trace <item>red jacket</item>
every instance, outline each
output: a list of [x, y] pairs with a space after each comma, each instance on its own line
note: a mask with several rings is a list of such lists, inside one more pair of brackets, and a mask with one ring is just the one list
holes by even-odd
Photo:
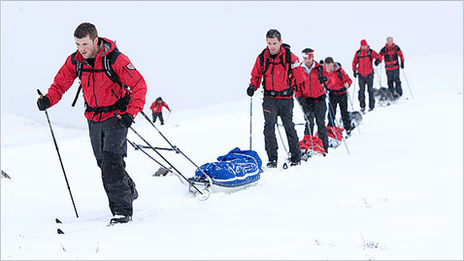
[[[263, 88], [268, 91], [283, 91], [289, 89], [293, 80], [293, 67], [297, 66], [299, 62], [298, 57], [291, 53], [291, 65], [285, 63], [285, 57], [286, 49], [281, 46], [281, 49], [276, 58], [272, 59], [269, 54], [269, 50], [267, 47], [264, 52], [264, 61], [262, 67], [259, 55], [256, 60], [253, 68], [251, 74], [250, 86], [254, 85], [256, 90], [260, 87], [261, 81], [263, 77]], [[288, 75], [288, 66], [292, 66], [292, 75]], [[263, 74], [266, 64], [266, 60], [268, 60], [268, 66], [264, 76]], [[292, 98], [292, 96], [288, 97], [276, 96], [275, 98], [281, 99], [286, 98]]]
[[150, 107], [150, 111], [151, 110], [155, 113], [161, 113], [162, 111], [163, 106], [167, 108], [170, 112], [170, 109], [166, 103], [164, 102], [158, 103], [156, 100], [155, 103], [154, 101]]
[[[352, 81], [348, 75], [343, 69], [339, 63], [335, 63], [335, 67], [333, 72], [327, 72], [329, 81], [326, 83], [327, 87], [332, 93], [341, 94], [346, 93], [347, 89], [344, 85], [348, 82], [348, 89], [352, 82]], [[325, 71], [325, 66], [324, 69]]]
[[[382, 61], [382, 56], [373, 50], [368, 46], [368, 49], [364, 50], [360, 48], [355, 54], [352, 65], [353, 69], [353, 73], [357, 71], [360, 75], [364, 77], [367, 76], [373, 72], [373, 66], [372, 64], [374, 60], [374, 58], [378, 60]], [[371, 58], [369, 58], [369, 50], [371, 50]]]
[[[295, 75], [297, 86], [295, 94], [297, 98], [302, 96], [306, 98], [319, 98], [327, 92], [324, 87], [319, 81], [318, 74], [319, 76], [319, 66], [322, 70], [322, 75], [329, 78], [327, 72], [323, 68], [318, 62], [314, 61], [313, 65], [310, 70], [304, 63], [300, 66], [296, 67], [297, 71], [296, 70]], [[327, 81], [326, 84], [331, 82]]]
[[381, 49], [380, 54], [384, 57], [385, 63], [385, 69], [388, 70], [395, 70], [399, 68], [399, 63], [398, 58], [400, 58], [402, 63], [404, 60], [403, 54], [401, 50], [397, 45], [393, 43], [391, 47], [387, 46], [389, 45], [387, 44]]
[[[106, 55], [117, 47], [114, 42], [105, 38], [99, 37], [100, 50], [96, 57], [93, 69], [102, 71], [92, 72], [83, 70], [93, 68], [85, 62], [80, 52], [76, 52], [75, 59], [83, 64], [81, 76], [81, 84], [85, 102], [93, 108], [110, 106], [114, 104], [121, 98], [129, 94], [129, 92], [126, 88], [122, 88], [118, 83], [111, 81], [103, 70], [102, 61], [102, 57]], [[117, 58], [112, 67], [115, 72], [118, 76], [120, 81], [131, 89], [130, 99], [126, 112], [121, 112], [119, 109], [111, 112], [98, 113], [85, 111], [85, 116], [87, 119], [98, 122], [114, 117], [114, 113], [128, 113], [135, 117], [144, 107], [147, 88], [146, 82], [142, 76], [134, 67], [127, 56], [121, 53]], [[46, 95], [50, 100], [52, 106], [59, 102], [64, 94], [71, 86], [77, 76], [76, 65], [71, 62], [71, 54], [66, 60], [65, 64], [61, 67], [56, 76]]]

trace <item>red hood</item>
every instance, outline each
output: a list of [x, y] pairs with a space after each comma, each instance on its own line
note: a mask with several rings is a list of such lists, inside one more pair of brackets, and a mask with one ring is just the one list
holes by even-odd
[[[97, 38], [99, 39], [100, 50], [98, 54], [97, 53], [97, 57], [102, 57], [106, 55], [112, 51], [116, 48], [116, 44], [112, 41], [106, 38], [101, 37]], [[74, 59], [82, 63], [84, 62], [84, 59], [80, 52], [78, 51]]]

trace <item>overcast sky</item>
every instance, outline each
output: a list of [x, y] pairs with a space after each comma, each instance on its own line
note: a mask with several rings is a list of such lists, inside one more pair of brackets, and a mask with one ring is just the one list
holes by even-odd
[[[385, 43], [385, 38], [390, 35], [403, 50], [408, 68], [408, 60], [435, 54], [463, 55], [463, 1], [413, 1], [409, 2], [397, 1], [380, 2], [376, 1], [304, 2], [257, 1], [213, 2], [143, 1], [137, 2], [115, 1], [96, 2], [92, 1], [72, 2], [65, 1], [31, 2], [2, 1], [1, 27], [1, 71], [1, 107], [3, 111], [15, 113], [43, 122], [43, 115], [36, 107], [37, 87], [46, 92], [67, 56], [76, 50], [73, 35], [75, 29], [82, 21], [90, 21], [96, 25], [100, 36], [115, 40], [120, 50], [128, 56], [147, 81], [149, 87], [145, 112], [156, 97], [162, 96], [174, 112], [218, 103], [246, 98], [245, 90], [249, 83], [251, 69], [258, 54], [266, 47], [265, 34], [269, 28], [280, 29], [284, 41], [290, 44], [294, 53], [299, 56], [303, 48], [308, 47], [315, 49], [315, 57], [319, 60], [332, 55], [351, 74], [351, 62], [361, 40], [365, 38], [373, 50], [379, 51]], [[82, 98], [75, 109], [70, 106], [77, 89], [75, 84], [65, 95], [60, 103], [49, 111], [56, 121], [85, 127]]]

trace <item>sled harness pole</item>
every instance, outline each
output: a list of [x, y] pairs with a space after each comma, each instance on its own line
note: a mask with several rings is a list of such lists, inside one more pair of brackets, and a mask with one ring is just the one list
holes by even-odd
[[[44, 110], [49, 126], [54, 143], [63, 172], [64, 176], [67, 186], [71, 199], [73, 206], [75, 212], [76, 218], [80, 218], [79, 217], [74, 200], [72, 194], [70, 187], [65, 171], [64, 167], [59, 150], [57, 143], [52, 127], [47, 110]], [[37, 89], [37, 91], [41, 99], [43, 98], [43, 95], [39, 89]]]
[[[331, 119], [331, 120], [335, 127], [340, 128], [337, 125], [335, 119], [334, 121], [333, 109], [331, 105], [331, 102], [330, 97], [331, 96], [327, 95], [328, 99], [328, 108], [329, 112], [328, 113]], [[346, 148], [348, 154], [350, 154], [349, 150], [344, 137], [342, 133], [342, 141], [343, 141]], [[334, 133], [335, 137], [337, 137], [336, 134], [337, 133]], [[325, 87], [325, 82], [324, 85]]]
[[[349, 92], [347, 90], [346, 94], [347, 92], [348, 100], [350, 100], [351, 103]], [[352, 102], [351, 105], [352, 109], [354, 112], [354, 107]], [[360, 128], [359, 127], [357, 128], [360, 135], [361, 135]], [[352, 118], [351, 120], [350, 118], [350, 124], [351, 122]]]
[[250, 97], [250, 152], [252, 149], [252, 106], [253, 102], [252, 97]]
[[[128, 139], [125, 139], [127, 140], [129, 144], [133, 146], [135, 150], [140, 150], [151, 159], [161, 166], [161, 167], [165, 169], [169, 172], [173, 173], [174, 172], [170, 169], [166, 167], [154, 158], [143, 149], [146, 148], [152, 148], [148, 146], [143, 146], [136, 144], [132, 142]], [[158, 148], [153, 148], [153, 150], [156, 150]]]
[[[201, 194], [203, 194], [200, 190], [191, 183], [182, 173], [178, 170], [164, 157], [150, 144], [132, 127], [130, 126], [129, 128], [143, 141], [151, 148], [156, 152], [158, 156], [159, 156], [173, 169], [185, 180], [190, 184]], [[122, 116], [119, 114], [115, 113], [115, 115], [118, 119], [122, 119]], [[161, 163], [160, 165], [162, 166]]]
[[[300, 100], [296, 99], [299, 106], [303, 113], [306, 123], [305, 126], [306, 124], [311, 133], [310, 132], [311, 146], [312, 151], [314, 151], [313, 141], [312, 132], [309, 122], [309, 120], [307, 116], [304, 111], [303, 107], [299, 101]], [[295, 97], [296, 98], [296, 94]]]
[[413, 95], [408, 81], [405, 70], [404, 71], [404, 67], [402, 70], [404, 74], [408, 87], [409, 91], [411, 95], [412, 100], [413, 99]]
[[[143, 111], [140, 111], [140, 112], [144, 117], [158, 132], [166, 141], [172, 148], [176, 153], [180, 153], [181, 154], [199, 170], [206, 176], [204, 177], [209, 177], [205, 172], [186, 155], [178, 148], [170, 143], [169, 141], [161, 132], [149, 118]], [[151, 146], [150, 144], [149, 146]], [[148, 146], [148, 143], [147, 144]]]

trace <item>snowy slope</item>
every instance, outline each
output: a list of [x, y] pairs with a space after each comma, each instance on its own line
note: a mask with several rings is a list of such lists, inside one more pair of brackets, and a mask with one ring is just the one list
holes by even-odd
[[[350, 155], [344, 145], [330, 150], [327, 157], [316, 157], [286, 171], [274, 170], [264, 172], [258, 185], [232, 194], [215, 193], [206, 201], [196, 200], [176, 176], [152, 177], [158, 166], [142, 153], [129, 147], [127, 170], [136, 183], [140, 196], [134, 203], [134, 221], [130, 224], [106, 228], [110, 215], [98, 168], [95, 163], [86, 131], [53, 126], [80, 218], [76, 221], [69, 195], [47, 125], [29, 120], [2, 112], [2, 168], [13, 180], [1, 179], [1, 259], [310, 259], [326, 260], [343, 259], [369, 260], [380, 259], [463, 259], [463, 137], [462, 56], [437, 56], [410, 60], [407, 74], [414, 96], [413, 100], [403, 79], [404, 97], [389, 107], [379, 107], [364, 116], [363, 123], [346, 142]], [[178, 113], [174, 111], [165, 125], [159, 128], [167, 138], [198, 164], [214, 161], [217, 156], [224, 154], [236, 146], [247, 149], [249, 145], [249, 99]], [[266, 163], [262, 132], [261, 93], [253, 98], [253, 146]], [[155, 146], [167, 146], [160, 136], [140, 115], [133, 127]], [[195, 167], [179, 155], [166, 151], [165, 155], [187, 177], [193, 176]], [[446, 67], [458, 71], [458, 77], [448, 77], [444, 85], [440, 74], [427, 73], [429, 69]], [[69, 222], [60, 226], [67, 234], [56, 235], [56, 217]], [[295, 106], [295, 122], [302, 122], [302, 112]], [[131, 132], [128, 139], [142, 143]], [[297, 126], [298, 135], [302, 137], [303, 127]], [[5, 118], [13, 124], [3, 125]], [[280, 159], [286, 153], [280, 148]], [[48, 112], [53, 117], [53, 108]]]

